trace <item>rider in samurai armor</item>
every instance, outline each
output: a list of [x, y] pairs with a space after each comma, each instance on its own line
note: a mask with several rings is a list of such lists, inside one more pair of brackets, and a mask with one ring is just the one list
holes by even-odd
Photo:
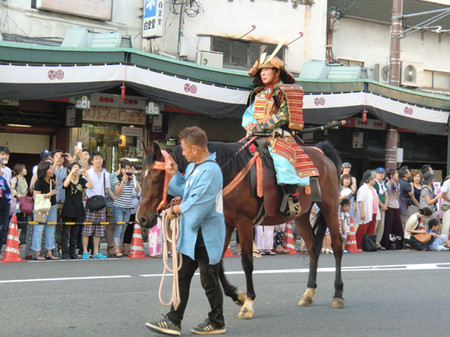
[[257, 132], [264, 132], [271, 133], [271, 137], [267, 137], [268, 148], [275, 166], [277, 182], [281, 186], [284, 193], [281, 210], [285, 215], [293, 217], [297, 216], [301, 210], [298, 198], [298, 187], [305, 187], [305, 194], [310, 194], [312, 203], [321, 201], [320, 189], [317, 178], [319, 174], [316, 167], [300, 146], [296, 142], [292, 134], [303, 128], [303, 114], [302, 110], [303, 100], [303, 91], [301, 86], [294, 84], [296, 79], [285, 69], [283, 61], [275, 57], [276, 51], [270, 57], [262, 52], [261, 58], [255, 62], [248, 74], [254, 78], [254, 83], [258, 86], [252, 93], [249, 100], [250, 104], [243, 116], [242, 125], [248, 133]]

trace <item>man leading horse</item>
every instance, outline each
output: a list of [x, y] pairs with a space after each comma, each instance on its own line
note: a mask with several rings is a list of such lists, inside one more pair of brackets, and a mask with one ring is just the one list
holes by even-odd
[[295, 85], [295, 79], [285, 68], [284, 63], [273, 55], [267, 57], [263, 52], [261, 58], [255, 62], [248, 74], [254, 78], [254, 83], [259, 86], [251, 93], [250, 104], [243, 116], [242, 125], [249, 134], [260, 134], [271, 133], [271, 137], [266, 137], [268, 148], [274, 163], [277, 182], [282, 188], [284, 195], [280, 210], [285, 215], [294, 218], [300, 214], [301, 209], [298, 197], [298, 187], [305, 187], [305, 194], [310, 194], [311, 202], [321, 202], [321, 193], [317, 177], [319, 172], [308, 156], [296, 142], [292, 135], [303, 128], [303, 117], [302, 110], [303, 90], [299, 85]]

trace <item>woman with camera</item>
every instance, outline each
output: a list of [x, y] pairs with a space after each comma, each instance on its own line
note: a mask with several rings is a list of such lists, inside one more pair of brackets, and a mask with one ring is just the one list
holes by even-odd
[[[93, 188], [93, 184], [86, 171], [82, 170], [78, 162], [72, 162], [68, 168], [68, 174], [63, 183], [63, 187], [65, 190], [65, 201], [62, 209], [61, 216], [64, 224], [62, 230], [61, 242], [63, 259], [77, 259], [76, 248], [78, 238], [78, 234], [85, 215], [83, 201], [83, 193], [86, 188]], [[71, 222], [77, 223], [73, 225], [65, 224]], [[69, 236], [70, 238], [70, 245], [69, 242]]]
[[[116, 197], [113, 203], [113, 216], [115, 224], [114, 235], [115, 257], [123, 257], [122, 246], [124, 236], [130, 217], [132, 205], [133, 192], [133, 188], [136, 194], [140, 192], [140, 188], [136, 181], [136, 177], [131, 171], [131, 163], [127, 160], [122, 160], [120, 163], [121, 171], [119, 175], [115, 177], [113, 185], [114, 185], [114, 190]], [[125, 224], [116, 224], [123, 222]]]

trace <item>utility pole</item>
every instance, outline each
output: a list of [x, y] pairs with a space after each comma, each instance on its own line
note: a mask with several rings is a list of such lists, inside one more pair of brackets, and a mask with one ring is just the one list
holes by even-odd
[[[402, 31], [402, 21], [401, 16], [403, 13], [403, 0], [393, 0], [391, 27], [390, 47], [389, 68], [389, 84], [395, 86], [400, 86], [400, 66], [401, 62], [400, 55], [400, 35]], [[397, 154], [398, 132], [396, 128], [390, 125], [386, 137], [386, 153], [385, 160], [387, 169], [395, 169], [397, 165]]]

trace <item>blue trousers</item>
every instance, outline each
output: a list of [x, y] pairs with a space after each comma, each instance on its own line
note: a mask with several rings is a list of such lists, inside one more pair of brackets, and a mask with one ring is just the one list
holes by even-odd
[[[33, 234], [31, 249], [36, 252], [40, 252], [41, 248], [42, 234], [45, 229], [45, 246], [46, 250], [51, 250], [55, 248], [55, 241], [54, 243], [55, 236], [54, 231], [55, 233], [55, 225], [46, 225], [48, 224], [42, 225], [34, 225], [34, 229]], [[57, 222], [57, 205], [52, 205], [47, 216], [46, 222]]]

